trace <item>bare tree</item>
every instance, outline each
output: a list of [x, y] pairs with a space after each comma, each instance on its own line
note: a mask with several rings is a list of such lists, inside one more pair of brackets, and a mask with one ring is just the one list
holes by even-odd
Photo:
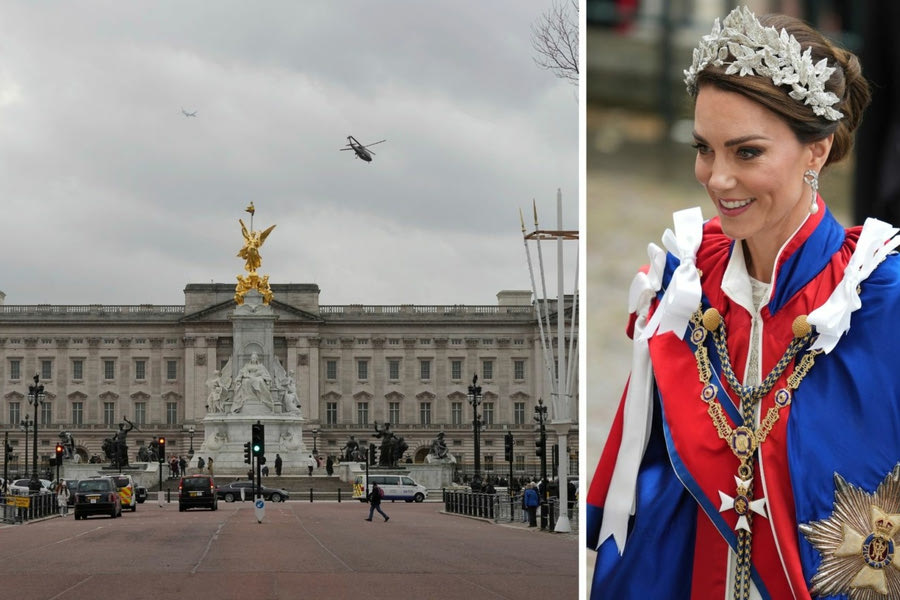
[[552, 72], [558, 77], [577, 85], [579, 81], [579, 0], [570, 0], [566, 3], [562, 0], [553, 0], [551, 8], [532, 27], [532, 46], [538, 56], [533, 59], [537, 65]]

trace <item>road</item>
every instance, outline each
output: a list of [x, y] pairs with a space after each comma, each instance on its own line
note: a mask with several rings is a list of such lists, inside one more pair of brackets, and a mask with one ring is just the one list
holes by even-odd
[[222, 599], [364, 598], [368, 600], [405, 598], [476, 599], [520, 599], [524, 597], [578, 598], [578, 543], [575, 535], [549, 533], [444, 514], [440, 503], [383, 503], [383, 509], [392, 518], [385, 524], [376, 513], [374, 522], [365, 522], [369, 506], [356, 502], [331, 503], [294, 501], [280, 504], [267, 503], [263, 523], [257, 523], [252, 503], [219, 503], [219, 511], [191, 510], [180, 514], [176, 504], [158, 505], [151, 500], [116, 520], [101, 515], [77, 521], [71, 515], [23, 525], [0, 527], [0, 580], [6, 593], [18, 600], [80, 600], [86, 598], [124, 598], [129, 600], [185, 598]]

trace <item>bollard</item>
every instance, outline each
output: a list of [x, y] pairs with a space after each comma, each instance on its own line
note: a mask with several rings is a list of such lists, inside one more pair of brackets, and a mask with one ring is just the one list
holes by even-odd
[[312, 503], [313, 501], [313, 488], [310, 488], [309, 493], [309, 502]]
[[166, 490], [166, 501], [167, 503], [171, 503], [171, 490], [170, 488]]
[[341, 490], [342, 489], [338, 488], [337, 493], [337, 502], [340, 503], [341, 503]]

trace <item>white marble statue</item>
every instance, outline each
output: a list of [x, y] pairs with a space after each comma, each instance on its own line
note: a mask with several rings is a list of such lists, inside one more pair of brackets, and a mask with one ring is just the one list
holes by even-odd
[[224, 412], [223, 389], [221, 378], [220, 371], [216, 370], [213, 377], [206, 381], [206, 385], [208, 389], [207, 410], [211, 413], [220, 413]]
[[248, 361], [241, 369], [234, 379], [234, 392], [231, 412], [236, 413], [240, 412], [247, 400], [255, 399], [274, 413], [274, 403], [270, 387], [272, 382], [272, 378], [265, 366], [259, 362], [257, 353], [253, 353]]
[[301, 405], [296, 390], [295, 372], [291, 370], [283, 382], [284, 391], [284, 411], [290, 413], [301, 413]]

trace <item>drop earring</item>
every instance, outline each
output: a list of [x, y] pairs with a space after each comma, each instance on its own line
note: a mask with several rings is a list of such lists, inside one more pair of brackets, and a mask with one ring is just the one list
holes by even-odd
[[803, 174], [803, 181], [811, 187], [811, 201], [809, 210], [810, 214], [816, 214], [818, 211], [817, 197], [818, 193], [818, 174], [815, 170], [809, 169]]

